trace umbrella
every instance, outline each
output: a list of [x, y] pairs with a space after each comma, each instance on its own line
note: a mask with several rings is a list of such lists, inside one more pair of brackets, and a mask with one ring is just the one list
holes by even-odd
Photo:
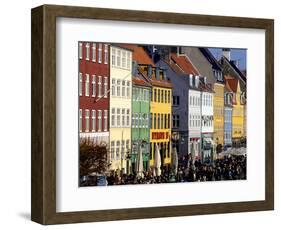
[[140, 146], [137, 157], [136, 168], [137, 175], [138, 177], [142, 177], [143, 179], [143, 161], [142, 154], [142, 150], [141, 146]]
[[172, 160], [172, 164], [174, 168], [174, 173], [177, 174], [178, 164], [178, 156], [176, 147], [173, 148]]
[[155, 152], [154, 167], [154, 176], [157, 175], [155, 176], [160, 176], [161, 174], [161, 168], [160, 170], [161, 164], [161, 158], [159, 149], [157, 144], [156, 143]]

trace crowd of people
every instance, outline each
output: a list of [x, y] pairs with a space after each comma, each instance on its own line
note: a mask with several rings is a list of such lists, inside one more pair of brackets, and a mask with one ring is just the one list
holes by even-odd
[[[204, 163], [199, 160], [192, 160], [190, 156], [183, 157], [178, 160], [178, 166], [176, 170], [171, 166], [165, 166], [161, 167], [161, 174], [158, 176], [156, 176], [152, 168], [147, 171], [143, 172], [141, 176], [135, 173], [127, 174], [123, 174], [117, 171], [111, 171], [108, 175], [104, 177], [104, 185], [117, 185], [140, 184], [149, 184], [168, 183], [172, 183], [204, 181], [211, 181], [234, 180], [239, 180], [246, 179], [246, 156], [242, 155], [237, 156], [233, 155], [225, 156], [208, 163], [204, 162]], [[95, 179], [96, 182], [92, 182], [91, 185], [98, 185], [97, 183], [98, 179]]]

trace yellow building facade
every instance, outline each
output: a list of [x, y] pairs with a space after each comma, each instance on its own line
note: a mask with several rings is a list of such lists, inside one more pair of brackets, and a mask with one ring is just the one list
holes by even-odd
[[244, 115], [245, 111], [244, 110], [244, 106], [241, 101], [241, 91], [239, 81], [235, 79], [231, 80], [235, 82], [234, 86], [235, 86], [236, 90], [233, 90], [233, 105], [232, 124], [232, 137], [233, 139], [238, 141], [243, 137], [245, 136], [244, 130], [246, 127], [246, 125], [244, 125], [245, 119]]
[[223, 145], [224, 143], [224, 88], [225, 88], [224, 84], [218, 83], [214, 83], [214, 91], [215, 91], [213, 99], [214, 111], [214, 142], [218, 145]]
[[157, 87], [152, 87], [152, 96], [150, 106], [150, 115], [151, 119], [150, 136], [150, 166], [154, 166], [155, 150], [157, 144], [160, 151], [161, 161], [162, 165], [166, 165], [171, 163], [171, 127], [172, 111], [171, 106], [172, 108], [172, 92], [171, 88]]

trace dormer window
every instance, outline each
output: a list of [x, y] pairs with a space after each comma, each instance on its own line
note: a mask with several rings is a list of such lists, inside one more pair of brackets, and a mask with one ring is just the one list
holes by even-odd
[[198, 88], [199, 86], [199, 76], [195, 76], [195, 87]]

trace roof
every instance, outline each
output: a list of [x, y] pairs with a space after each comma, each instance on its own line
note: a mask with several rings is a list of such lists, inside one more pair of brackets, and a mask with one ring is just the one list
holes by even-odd
[[187, 74], [200, 75], [198, 70], [196, 68], [191, 62], [186, 55], [180, 55], [180, 56], [174, 53], [171, 54], [171, 60], [176, 64], [176, 68], [172, 63], [171, 67], [176, 70], [176, 72], [182, 71], [181, 72], [181, 74]]
[[222, 70], [217, 60], [216, 59], [209, 50], [208, 48], [199, 48], [199, 49], [201, 52], [209, 62], [212, 66], [214, 69], [222, 71], [220, 70]]
[[132, 81], [134, 85], [147, 87], [151, 87], [151, 84], [148, 83], [150, 82], [148, 82], [143, 78], [139, 76], [133, 76], [133, 77]]
[[124, 48], [129, 49], [133, 51], [133, 60], [137, 61], [140, 64], [150, 65], [154, 67], [155, 67], [155, 65], [151, 58], [149, 56], [146, 52], [142, 46], [131, 44], [120, 44], [119, 46]]
[[145, 72], [140, 69], [139, 70], [139, 71], [146, 80], [147, 81], [153, 86], [160, 87], [169, 88], [173, 88], [173, 86], [171, 82], [166, 80], [158, 80], [153, 77], [154, 78], [149, 78]]

